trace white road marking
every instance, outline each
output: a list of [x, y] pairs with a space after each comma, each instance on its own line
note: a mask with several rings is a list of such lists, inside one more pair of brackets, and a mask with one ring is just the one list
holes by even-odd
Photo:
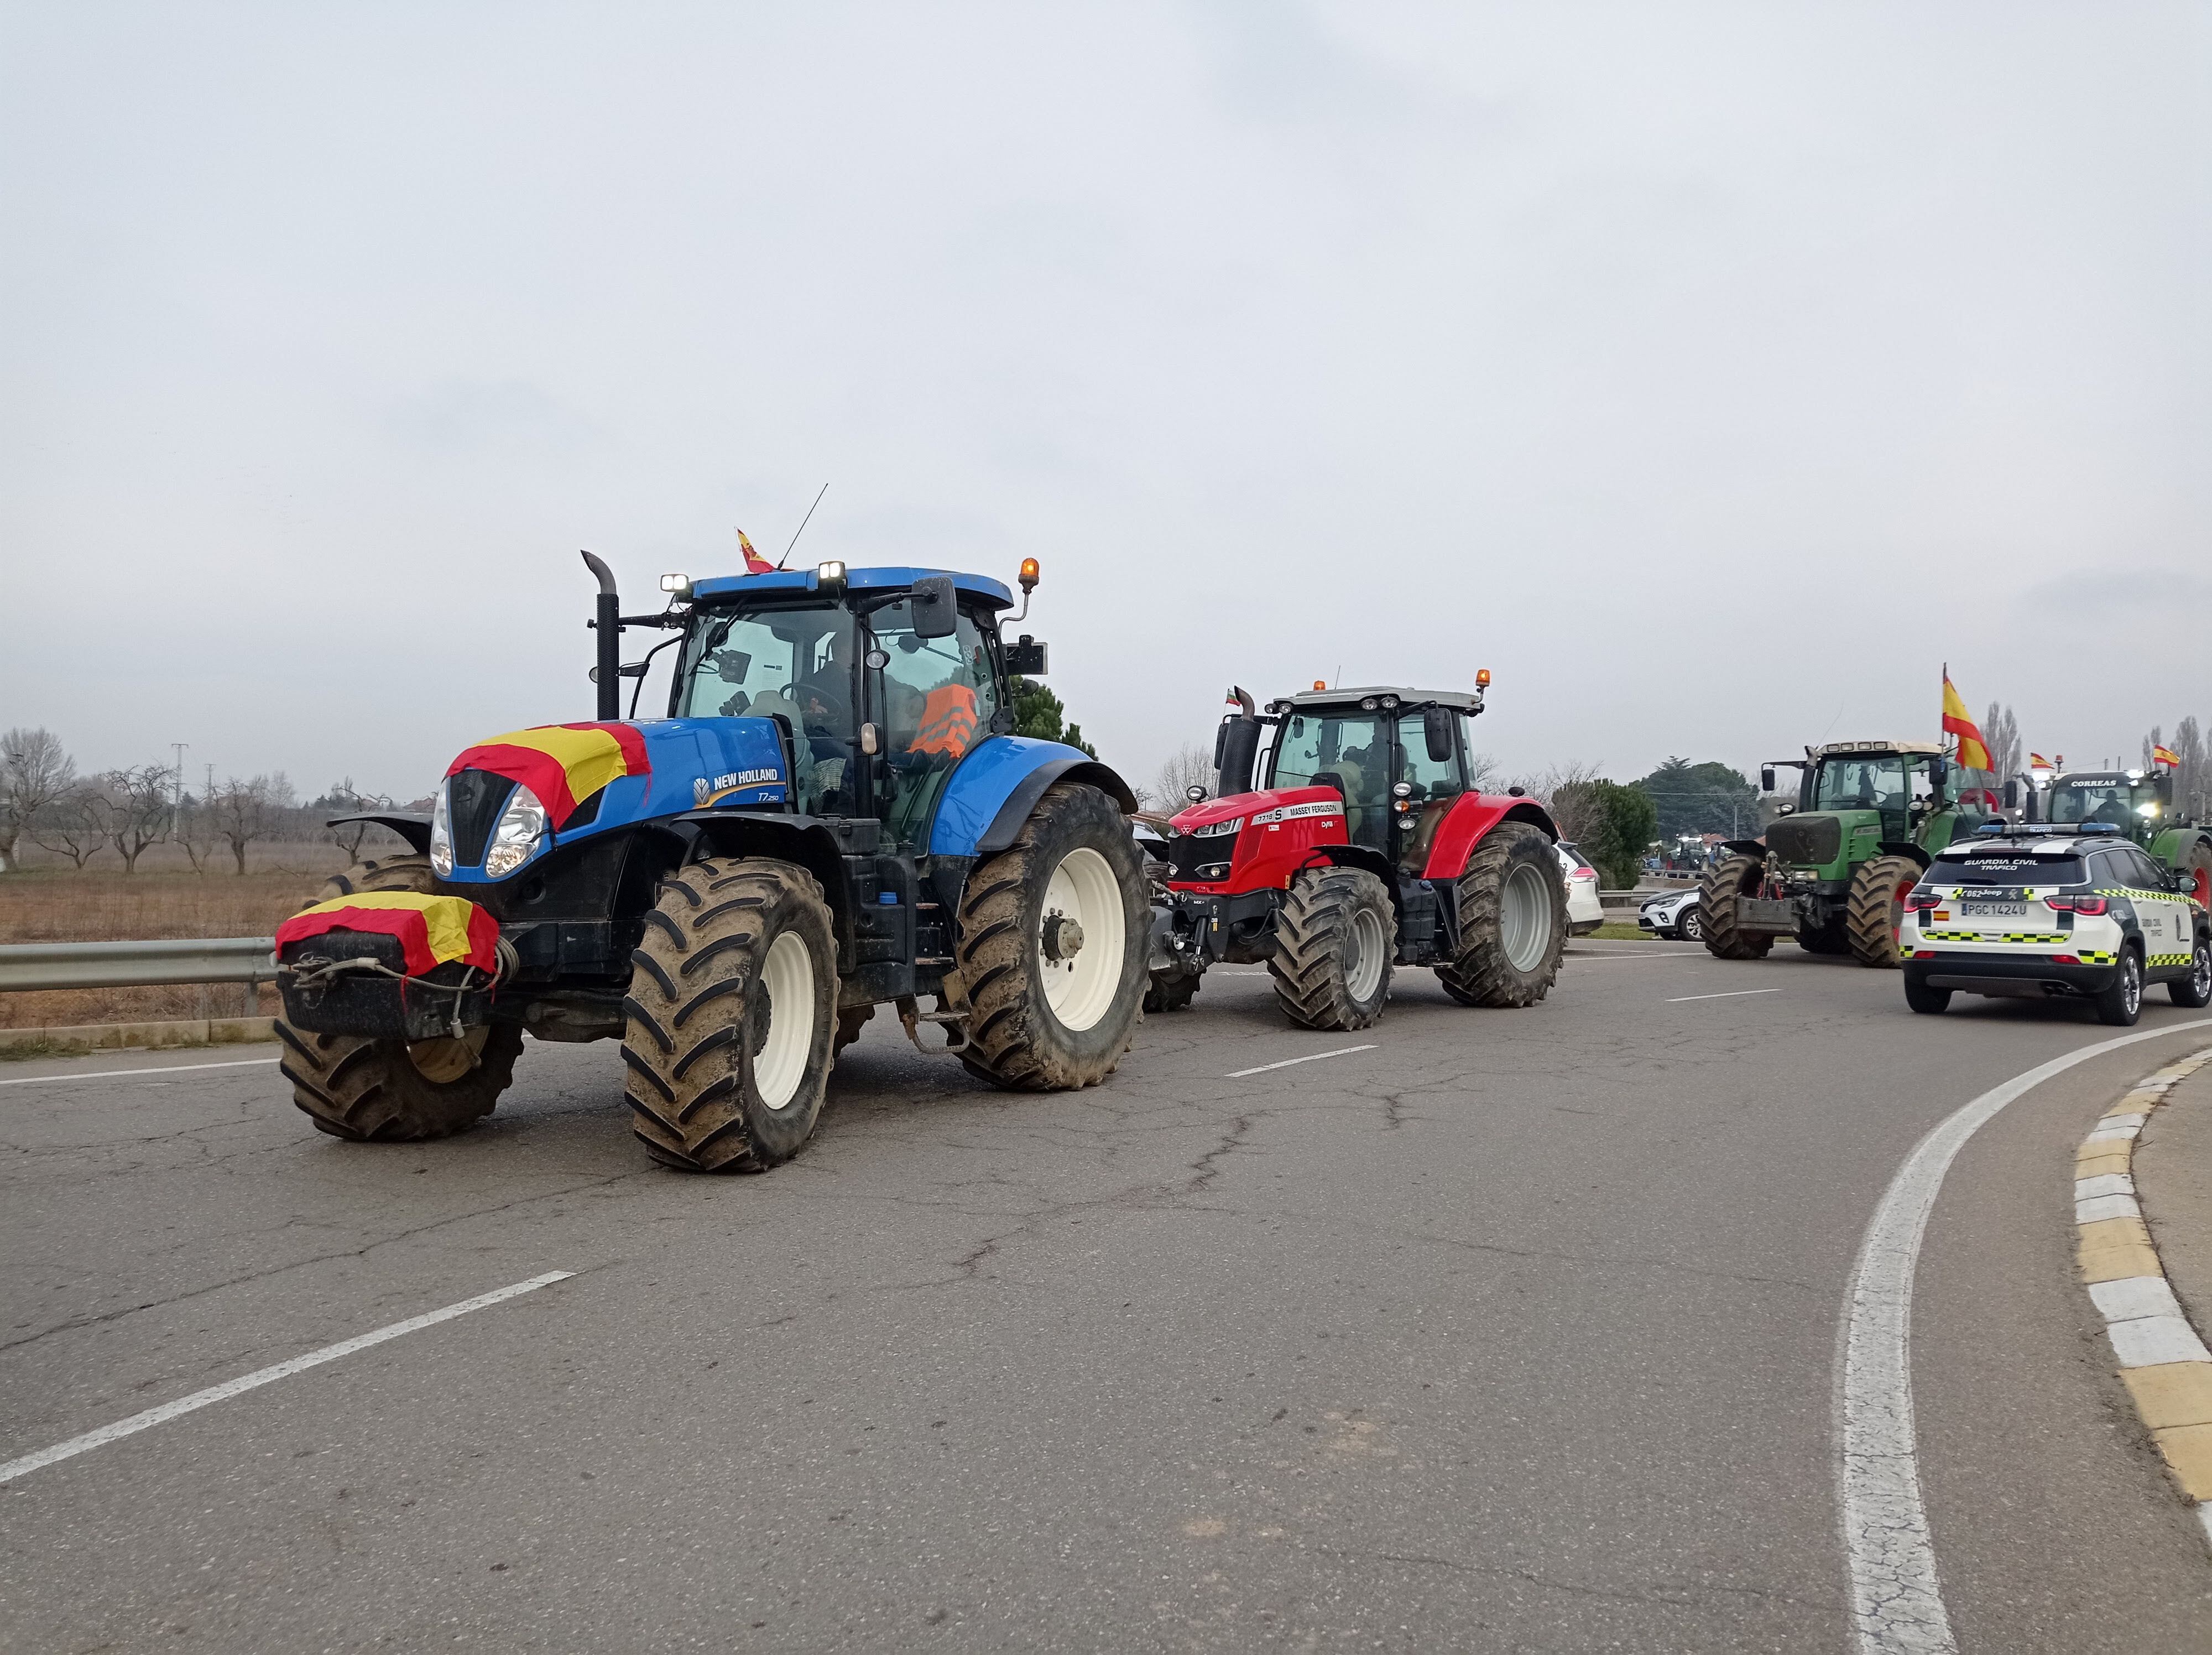
[[66, 1074], [0, 1080], [0, 1086], [9, 1086], [83, 1080], [255, 1066], [277, 1063], [278, 1058], [229, 1061], [212, 1063], [152, 1067], [127, 1070]]
[[2212, 1025], [2212, 1019], [2200, 1019], [2094, 1043], [2027, 1072], [1977, 1097], [1936, 1125], [1917, 1145], [1887, 1189], [1864, 1234], [1845, 1300], [1835, 1401], [1838, 1494], [1858, 1648], [1868, 1655], [1954, 1651], [1957, 1647], [1941, 1592], [1917, 1466], [1909, 1343], [1913, 1282], [1926, 1222], [1949, 1165], [1974, 1132], [2008, 1105], [2057, 1074], [2124, 1046]]
[[1753, 990], [1730, 991], [1670, 998], [1663, 1003], [1686, 1003], [1689, 1001], [1725, 997], [1742, 997], [1784, 991], [1779, 987]]
[[191, 1394], [0, 1465], [0, 1485], [26, 1474], [212, 1404], [378, 1344], [533, 1291], [572, 1276], [574, 1272], [553, 1271], [342, 1342]]
[[2186, 1318], [2179, 1314], [2135, 1317], [2109, 1323], [2106, 1331], [2120, 1366], [2124, 1368], [2212, 1361], [2212, 1356]]
[[2180, 1317], [2182, 1311], [2167, 1281], [2163, 1275], [2131, 1277], [2090, 1284], [2087, 1289], [2094, 1303], [2109, 1323], [2156, 1316]]
[[2130, 1173], [2098, 1175], [2077, 1178], [2074, 1186], [2076, 1202], [2109, 1195], [2133, 1195], [2136, 1193]]
[[2101, 1221], [2118, 1218], [2141, 1216], [2140, 1204], [2133, 1195], [2122, 1193], [2105, 1195], [2077, 1200], [2075, 1203], [2075, 1221], [2077, 1225]]
[[1240, 1078], [1292, 1066], [1376, 1049], [1376, 1044], [1371, 1043], [1352, 1047], [1310, 1055], [1235, 1072], [1225, 1078]]
[[1620, 952], [1605, 952], [1588, 953], [1570, 950], [1565, 954], [1564, 958], [1580, 961], [1619, 960], [1652, 961], [1656, 960], [1698, 960], [1711, 956], [1686, 952], [1638, 953]]

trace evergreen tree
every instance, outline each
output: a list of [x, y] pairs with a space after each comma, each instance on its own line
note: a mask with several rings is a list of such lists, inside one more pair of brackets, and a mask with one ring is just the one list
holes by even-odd
[[1066, 707], [1051, 688], [1014, 675], [1009, 682], [1015, 724], [1014, 733], [1022, 737], [1063, 742], [1096, 758], [1096, 749], [1082, 739], [1079, 724], [1065, 721]]
[[1718, 833], [1746, 837], [1758, 831], [1757, 794], [1750, 782], [1735, 769], [1714, 760], [1693, 764], [1680, 757], [1672, 757], [1638, 783], [1656, 807], [1657, 814], [1656, 837], [1669, 843], [1685, 834]]

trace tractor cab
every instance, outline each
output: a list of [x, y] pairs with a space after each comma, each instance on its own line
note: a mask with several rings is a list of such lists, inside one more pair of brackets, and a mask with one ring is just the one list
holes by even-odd
[[792, 755], [791, 807], [809, 817], [876, 818], [889, 843], [910, 849], [922, 845], [950, 774], [981, 739], [1013, 730], [1009, 676], [1044, 672], [1046, 647], [1029, 638], [1002, 642], [998, 618], [1013, 602], [1005, 586], [985, 577], [905, 569], [845, 569], [833, 563], [814, 571], [779, 572], [702, 581], [692, 589], [668, 711], [675, 718], [770, 718], [784, 731]]
[[1344, 800], [1347, 841], [1377, 852], [1400, 868], [1418, 873], [1425, 864], [1437, 830], [1454, 802], [1468, 791], [1466, 720], [1481, 709], [1477, 697], [1398, 689], [1312, 692], [1277, 702], [1268, 710], [1279, 721], [1267, 758], [1266, 786], [1275, 790], [1327, 786]]
[[2149, 775], [2139, 770], [2088, 773], [2070, 772], [2053, 778], [2047, 788], [2036, 790], [2033, 819], [2055, 826], [2109, 825], [2148, 848], [2169, 824], [2166, 818], [2172, 814], [2172, 781], [2167, 774]]

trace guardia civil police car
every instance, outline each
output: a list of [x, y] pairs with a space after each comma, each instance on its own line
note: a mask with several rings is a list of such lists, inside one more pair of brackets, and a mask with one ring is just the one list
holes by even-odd
[[2118, 828], [2087, 824], [2074, 829], [1995, 823], [1942, 852], [1923, 874], [1906, 900], [1899, 936], [1906, 1001], [1915, 1013], [1942, 1013], [1955, 991], [2008, 997], [2087, 997], [2106, 1024], [2135, 1024], [2146, 983], [2163, 982], [2176, 1006], [2198, 1009], [2212, 1001], [2212, 923], [2188, 883], [2158, 865]]

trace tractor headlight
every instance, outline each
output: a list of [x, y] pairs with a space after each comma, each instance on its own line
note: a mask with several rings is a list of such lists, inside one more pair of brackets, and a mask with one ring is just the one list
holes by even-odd
[[1192, 831], [1192, 837], [1214, 837], [1237, 833], [1244, 824], [1245, 818], [1240, 817], [1198, 827]]
[[529, 787], [517, 784], [495, 826], [483, 864], [487, 875], [501, 878], [520, 866], [538, 849], [547, 831], [548, 820], [544, 806]]
[[451, 829], [451, 814], [447, 785], [441, 785], [437, 793], [432, 814], [429, 840], [428, 857], [434, 873], [441, 878], [449, 877], [453, 870], [454, 858]]

